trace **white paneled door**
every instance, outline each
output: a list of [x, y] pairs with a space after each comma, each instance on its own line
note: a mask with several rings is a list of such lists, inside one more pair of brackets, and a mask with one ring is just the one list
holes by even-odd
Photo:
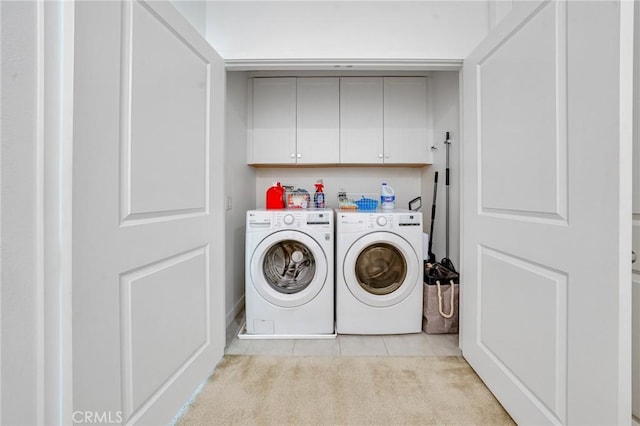
[[73, 421], [121, 422], [125, 424], [168, 424], [222, 356], [224, 347], [223, 212], [221, 192], [223, 187], [223, 163], [224, 67], [221, 59], [169, 2], [75, 2], [73, 202]]
[[632, 99], [630, 90], [632, 49], [630, 37], [633, 2], [543, 2], [514, 2], [513, 10], [464, 63], [464, 106], [462, 256], [462, 349], [465, 357], [518, 424], [628, 424], [631, 415], [630, 348], [630, 302], [631, 148], [630, 119]]

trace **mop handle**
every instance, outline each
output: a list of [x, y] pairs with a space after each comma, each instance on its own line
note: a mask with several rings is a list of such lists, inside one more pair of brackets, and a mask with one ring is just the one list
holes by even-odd
[[445, 228], [445, 235], [446, 239], [445, 250], [445, 257], [449, 259], [449, 174], [449, 147], [451, 143], [450, 140], [450, 133], [446, 131], [446, 139], [444, 142], [446, 146], [446, 173], [445, 177], [446, 193], [446, 199]]
[[434, 178], [434, 189], [432, 206], [431, 213], [431, 222], [429, 239], [428, 250], [430, 255], [432, 254], [433, 236], [434, 229], [434, 225], [436, 210], [437, 182], [438, 184], [438, 171], [436, 171]]

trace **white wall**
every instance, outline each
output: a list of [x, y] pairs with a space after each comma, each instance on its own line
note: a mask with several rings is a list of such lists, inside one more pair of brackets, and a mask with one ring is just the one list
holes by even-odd
[[228, 326], [244, 305], [245, 212], [255, 208], [255, 199], [256, 183], [255, 170], [246, 164], [247, 110], [247, 77], [245, 72], [227, 72], [227, 79], [225, 166], [225, 186], [226, 196], [231, 198], [231, 209], [226, 211], [226, 232], [225, 239], [226, 273], [225, 284], [226, 294], [225, 299], [226, 325]]
[[460, 213], [459, 192], [460, 188], [459, 147], [461, 143], [459, 127], [460, 123], [459, 73], [452, 71], [431, 73], [432, 102], [434, 110], [434, 144], [437, 149], [433, 150], [433, 165], [424, 169], [422, 176], [422, 198], [426, 232], [430, 233], [431, 208], [433, 200], [434, 175], [435, 171], [439, 171], [439, 179], [436, 206], [436, 214], [433, 239], [433, 251], [438, 261], [445, 257], [445, 216], [446, 210], [445, 196], [446, 190], [445, 181], [446, 160], [445, 135], [448, 130], [452, 141], [450, 148], [450, 200], [449, 217], [450, 235], [449, 256], [455, 267], [459, 269], [460, 233]]
[[507, 15], [511, 12], [513, 5], [513, 0], [488, 0], [489, 12], [489, 23], [491, 29], [495, 28], [504, 18]]
[[37, 137], [36, 130], [37, 108], [37, 45], [36, 2], [0, 2], [1, 21], [2, 83], [1, 127], [2, 141], [0, 158], [1, 181], [0, 297], [1, 304], [0, 311], [0, 374], [2, 379], [0, 390], [0, 424], [29, 425], [38, 423], [38, 322], [37, 225]]
[[325, 187], [324, 189], [327, 207], [332, 208], [337, 207], [337, 193], [342, 190], [354, 193], [371, 193], [379, 200], [381, 183], [386, 182], [394, 189], [396, 197], [396, 208], [408, 209], [408, 201], [420, 195], [420, 186], [421, 168], [397, 167], [298, 167], [294, 168], [257, 168], [256, 173], [256, 205], [260, 208], [265, 208], [266, 191], [274, 181], [279, 181], [284, 185], [292, 185], [307, 190], [312, 196], [315, 191], [314, 183], [321, 177], [324, 181]]
[[235, 1], [213, 1], [207, 3], [206, 17], [206, 38], [224, 59], [287, 59], [291, 58], [382, 59], [402, 58], [419, 59], [462, 59], [485, 37], [489, 27], [489, 6], [487, 1]]
[[182, 0], [170, 0], [176, 8], [192, 25], [204, 38], [206, 29], [206, 1]]

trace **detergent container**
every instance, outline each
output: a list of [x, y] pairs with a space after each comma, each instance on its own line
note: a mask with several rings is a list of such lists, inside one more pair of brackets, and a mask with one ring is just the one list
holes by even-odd
[[323, 191], [323, 187], [324, 187], [322, 178], [320, 179], [314, 184], [316, 188], [316, 191], [314, 195], [314, 207], [320, 209], [326, 208], [325, 207], [325, 195]]
[[266, 191], [266, 209], [280, 209], [284, 208], [284, 189], [279, 182], [274, 182], [272, 186]]
[[393, 188], [387, 185], [387, 183], [382, 183], [381, 190], [381, 205], [382, 209], [395, 209], [395, 194]]

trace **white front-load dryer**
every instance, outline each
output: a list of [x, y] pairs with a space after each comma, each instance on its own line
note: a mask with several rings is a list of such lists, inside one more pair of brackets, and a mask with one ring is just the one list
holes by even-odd
[[252, 210], [247, 212], [245, 278], [246, 329], [247, 335], [292, 336], [323, 335], [333, 334], [335, 330], [334, 313], [334, 214], [332, 210], [318, 209], [314, 210]]
[[337, 210], [336, 215], [336, 329], [338, 334], [392, 334], [417, 333], [422, 331], [423, 291], [422, 224], [422, 213], [405, 210], [362, 212]]

